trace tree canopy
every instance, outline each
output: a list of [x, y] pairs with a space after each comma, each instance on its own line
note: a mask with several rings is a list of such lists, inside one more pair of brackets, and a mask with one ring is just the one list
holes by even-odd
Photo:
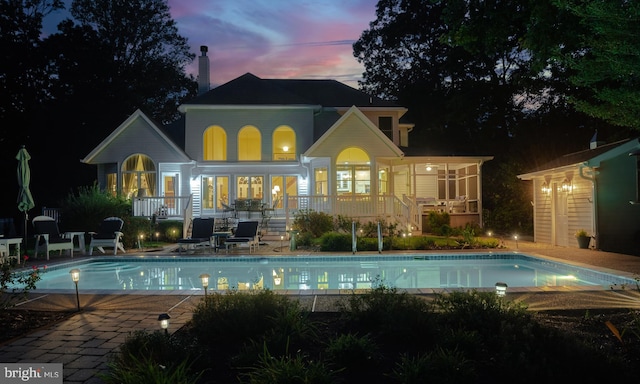
[[0, 106], [0, 126], [4, 127], [0, 140], [1, 152], [9, 157], [3, 163], [3, 174], [14, 176], [16, 163], [12, 159], [21, 145], [25, 143], [32, 156], [32, 188], [37, 205], [55, 206], [74, 187], [93, 184], [96, 168], [79, 163], [83, 157], [136, 109], [141, 109], [160, 123], [168, 123], [178, 117], [177, 106], [195, 95], [197, 87], [194, 77], [186, 74], [186, 68], [194, 59], [186, 38], [180, 35], [165, 0], [75, 0], [71, 2], [71, 17], [61, 22], [56, 33], [46, 36], [42, 34], [43, 16], [64, 6], [60, 0], [0, 0], [0, 38], [3, 44], [3, 59], [0, 65], [0, 81], [3, 88]]
[[594, 131], [611, 141], [628, 136], [631, 128], [640, 129], [636, 122], [640, 108], [636, 70], [640, 65], [638, 36], [638, 5], [622, 0], [379, 0], [375, 18], [354, 45], [354, 55], [365, 67], [361, 88], [378, 96], [396, 99], [409, 108], [409, 118], [416, 125], [409, 143], [433, 155], [470, 154], [492, 154], [496, 160], [485, 164], [485, 174], [491, 172], [491, 183], [484, 183], [484, 207], [492, 211], [492, 217], [512, 217], [510, 225], [514, 227], [531, 219], [523, 216], [522, 207], [529, 206], [526, 194], [515, 193], [508, 199], [503, 198], [505, 191], [522, 191], [512, 183], [521, 183], [514, 176], [560, 155], [587, 148]]
[[618, 0], [596, 1], [557, 0], [553, 2], [561, 10], [578, 19], [581, 27], [577, 34], [578, 39], [577, 44], [571, 51], [564, 51], [555, 57], [572, 71], [569, 81], [574, 86], [585, 91], [582, 95], [569, 95], [569, 99], [576, 109], [613, 124], [640, 129], [640, 4], [636, 1]]

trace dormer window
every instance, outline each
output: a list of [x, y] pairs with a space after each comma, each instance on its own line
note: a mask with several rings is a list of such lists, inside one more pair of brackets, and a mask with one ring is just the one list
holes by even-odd
[[391, 116], [382, 116], [378, 117], [378, 126], [381, 131], [391, 140], [393, 141], [393, 120]]

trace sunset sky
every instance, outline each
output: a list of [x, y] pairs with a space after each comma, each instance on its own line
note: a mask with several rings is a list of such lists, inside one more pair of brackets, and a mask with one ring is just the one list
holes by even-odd
[[[211, 86], [219, 85], [248, 72], [264, 78], [334, 79], [356, 87], [364, 69], [353, 57], [352, 45], [375, 18], [375, 0], [168, 0], [172, 15], [178, 26], [180, 34], [187, 37], [193, 53], [200, 54], [200, 45], [208, 45], [211, 64]], [[187, 72], [195, 75], [197, 71], [197, 58]], [[49, 17], [58, 21], [64, 18], [62, 12]], [[55, 29], [56, 21], [48, 21]]]

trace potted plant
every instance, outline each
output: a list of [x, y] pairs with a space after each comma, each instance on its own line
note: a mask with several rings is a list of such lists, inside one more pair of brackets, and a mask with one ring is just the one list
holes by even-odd
[[575, 236], [578, 242], [579, 248], [584, 249], [588, 249], [590, 244], [591, 236], [583, 229], [579, 229], [575, 234]]

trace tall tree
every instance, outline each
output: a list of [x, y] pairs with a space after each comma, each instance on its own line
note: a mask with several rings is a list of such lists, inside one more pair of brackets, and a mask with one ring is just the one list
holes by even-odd
[[[502, 229], [512, 226], [528, 227], [524, 223], [531, 220], [528, 201], [525, 195], [513, 192], [509, 199], [504, 200], [504, 190], [519, 191], [515, 174], [562, 154], [585, 148], [596, 127], [603, 133], [612, 133], [611, 125], [588, 116], [572, 107], [590, 91], [584, 84], [577, 88], [575, 82], [584, 70], [560, 59], [584, 52], [587, 33], [591, 30], [576, 12], [558, 7], [557, 2], [569, 0], [382, 0], [377, 5], [376, 18], [354, 45], [354, 56], [366, 67], [361, 87], [367, 91], [383, 97], [395, 98], [408, 107], [416, 127], [411, 136], [411, 145], [425, 148], [433, 154], [463, 154], [472, 152], [494, 155], [496, 159], [486, 165], [495, 171], [490, 183], [484, 183], [484, 207], [492, 212], [492, 218], [511, 218], [512, 222], [501, 222]], [[580, 3], [596, 2], [574, 0]]]
[[22, 124], [29, 119], [28, 115], [35, 105], [42, 103], [47, 91], [47, 76], [45, 72], [39, 49], [40, 35], [44, 16], [63, 6], [61, 0], [0, 0], [0, 45], [2, 49], [0, 55], [0, 118], [2, 129], [0, 136], [2, 142], [10, 141], [14, 143], [25, 139], [25, 130], [18, 131], [10, 130], [13, 124]]
[[71, 7], [71, 15], [83, 26], [88, 26], [95, 30], [98, 38], [113, 61], [115, 70], [110, 79], [119, 98], [124, 98], [129, 105], [142, 109], [166, 124], [177, 117], [177, 107], [185, 98], [195, 95], [196, 85], [194, 79], [185, 73], [186, 66], [196, 57], [190, 50], [187, 39], [179, 34], [175, 21], [171, 17], [166, 0], [74, 0]]
[[354, 45], [354, 55], [366, 67], [361, 85], [363, 89], [380, 96], [400, 99], [416, 113], [413, 117], [419, 128], [412, 141], [428, 147], [439, 148], [446, 146], [457, 153], [477, 151], [483, 142], [488, 146], [504, 144], [514, 129], [514, 116], [522, 112], [524, 99], [515, 96], [523, 94], [529, 69], [526, 55], [519, 45], [519, 38], [523, 33], [523, 22], [519, 19], [525, 17], [527, 10], [521, 1], [409, 0], [382, 0], [377, 4], [376, 19]]
[[563, 0], [554, 0], [559, 9], [579, 19], [581, 29], [577, 35], [579, 40], [577, 46], [557, 57], [573, 71], [569, 81], [584, 92], [570, 95], [570, 101], [578, 110], [616, 125], [640, 129], [640, 3], [636, 1], [620, 0], [589, 1]]
[[177, 117], [177, 107], [184, 99], [195, 95], [197, 85], [192, 76], [186, 75], [186, 67], [195, 57], [189, 50], [186, 39], [178, 34], [175, 22], [171, 19], [166, 0], [75, 0], [70, 7], [73, 18], [59, 23], [58, 32], [45, 38], [41, 44], [51, 82], [50, 96], [33, 123], [38, 131], [39, 139], [34, 145], [34, 166], [44, 171], [45, 177], [34, 180], [34, 188], [46, 191], [39, 203], [54, 206], [75, 187], [90, 185], [95, 179], [95, 168], [79, 162], [90, 150], [106, 137], [136, 109], [140, 108], [160, 123], [170, 122]]
[[[49, 84], [39, 45], [43, 18], [51, 12], [62, 7], [62, 0], [0, 0], [0, 165], [0, 174], [6, 186], [3, 196], [17, 194], [16, 165], [15, 157], [21, 145], [27, 145], [29, 151], [31, 142], [36, 135], [31, 123], [37, 109], [47, 99]], [[4, 203], [0, 207], [0, 214], [4, 217], [15, 216], [18, 212], [15, 204]], [[11, 202], [9, 198], [4, 202]]]

